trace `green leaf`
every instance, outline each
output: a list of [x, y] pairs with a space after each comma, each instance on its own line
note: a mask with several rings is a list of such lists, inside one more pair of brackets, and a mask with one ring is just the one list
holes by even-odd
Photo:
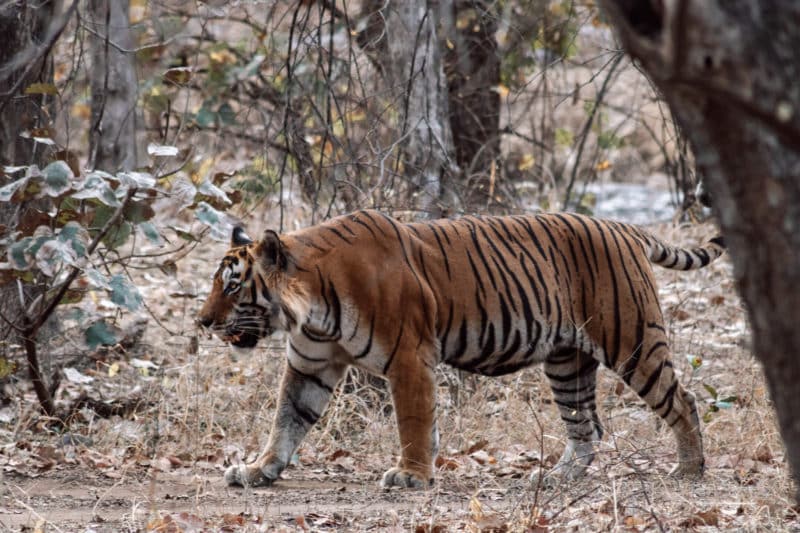
[[207, 179], [201, 183], [197, 189], [197, 192], [209, 198], [213, 204], [219, 206], [220, 204], [225, 205], [231, 205], [232, 203], [227, 194], [223, 190], [216, 186]]
[[199, 243], [200, 239], [190, 232], [178, 227], [174, 226], [167, 226], [174, 231], [178, 237], [188, 242], [192, 242]]
[[112, 290], [108, 277], [96, 269], [92, 267], [88, 267], [84, 269], [84, 275], [92, 287], [108, 290]]
[[58, 197], [70, 190], [74, 174], [65, 161], [57, 160], [47, 165], [42, 171], [44, 178], [44, 185], [42, 192], [47, 195], [53, 197]]
[[202, 128], [209, 128], [215, 125], [216, 114], [213, 110], [209, 108], [204, 104], [198, 111], [195, 116], [195, 120], [198, 125]]
[[66, 291], [66, 292], [59, 302], [60, 305], [76, 304], [83, 300], [86, 294], [86, 291], [77, 290], [73, 290], [71, 289]]
[[574, 141], [574, 136], [572, 132], [564, 128], [557, 128], [555, 132], [555, 141], [557, 145], [563, 147], [567, 147], [572, 145]]
[[103, 243], [110, 249], [114, 250], [124, 245], [128, 240], [133, 230], [133, 225], [128, 222], [123, 222], [123, 223], [110, 229], [104, 238]]
[[137, 224], [149, 220], [155, 216], [155, 212], [152, 206], [146, 201], [132, 201], [125, 207], [123, 215], [125, 220], [133, 224]]
[[84, 333], [86, 341], [90, 349], [94, 349], [100, 345], [114, 345], [117, 341], [117, 337], [114, 331], [110, 327], [105, 320], [101, 320], [91, 325]]
[[129, 310], [134, 311], [140, 307], [142, 303], [142, 297], [137, 288], [126, 279], [121, 273], [112, 277], [110, 281], [111, 291], [111, 301], [118, 306], [124, 307]]
[[716, 400], [718, 398], [718, 394], [716, 390], [713, 386], [703, 383], [703, 387], [707, 390], [712, 397], [712, 398]]
[[57, 95], [57, 89], [55, 85], [51, 83], [33, 83], [25, 88], [25, 94], [36, 94]]
[[27, 176], [10, 183], [0, 188], [0, 201], [5, 202], [10, 202], [20, 188], [24, 191], [29, 179]]
[[46, 276], [51, 277], [55, 275], [65, 263], [72, 265], [76, 263], [77, 259], [73, 249], [67, 244], [58, 240], [57, 238], [49, 238], [37, 251], [35, 255], [36, 267]]
[[15, 362], [5, 358], [6, 357], [0, 357], [0, 380], [4, 379], [11, 375], [15, 372], [17, 368], [17, 364]]
[[85, 228], [77, 222], [71, 221], [64, 225], [60, 230], [58, 236], [59, 241], [60, 241], [71, 246], [78, 258], [79, 257], [85, 257], [87, 249], [88, 234]]
[[29, 268], [31, 264], [25, 252], [34, 240], [32, 237], [26, 237], [12, 244], [8, 249], [7, 258], [13, 269], [22, 270]]
[[81, 186], [81, 189], [71, 194], [70, 196], [77, 199], [95, 199], [110, 207], [118, 207], [121, 203], [109, 183], [107, 178], [103, 176], [104, 173], [95, 172], [89, 175]]
[[161, 246], [164, 241], [160, 233], [154, 225], [150, 222], [143, 222], [137, 225], [138, 230], [141, 232], [150, 243], [157, 246]]
[[[140, 189], [147, 189], [155, 187], [156, 181], [152, 174], [145, 172], [136, 172], [133, 171], [129, 172], [122, 172], [116, 175], [121, 184]], [[124, 195], [127, 191], [124, 190], [118, 191], [118, 195]]]
[[229, 236], [231, 231], [231, 225], [225, 215], [205, 202], [200, 202], [195, 211], [196, 218], [208, 226], [211, 230], [210, 235], [213, 239], [224, 242], [229, 240]]
[[222, 124], [229, 125], [236, 125], [236, 114], [232, 107], [226, 102], [219, 106], [217, 113]]

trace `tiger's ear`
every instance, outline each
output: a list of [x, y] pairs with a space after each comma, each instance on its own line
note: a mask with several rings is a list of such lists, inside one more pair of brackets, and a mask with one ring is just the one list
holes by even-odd
[[283, 246], [279, 236], [275, 231], [270, 230], [266, 230], [259, 245], [261, 258], [263, 259], [265, 267], [276, 266], [282, 270], [286, 268], [287, 261]]
[[252, 244], [253, 240], [248, 236], [243, 227], [237, 226], [233, 228], [231, 239], [231, 247], [237, 247]]

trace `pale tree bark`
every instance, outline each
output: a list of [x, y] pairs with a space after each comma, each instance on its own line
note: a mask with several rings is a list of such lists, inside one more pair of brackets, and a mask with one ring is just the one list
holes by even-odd
[[500, 63], [495, 36], [497, 29], [497, 14], [493, 11], [495, 2], [486, 0], [455, 0], [439, 2], [440, 48], [444, 53], [444, 70], [448, 85], [450, 126], [453, 135], [456, 163], [461, 170], [465, 209], [470, 212], [487, 210], [491, 204], [494, 184], [491, 179], [492, 168], [500, 154], [500, 98], [497, 88], [500, 81]]
[[441, 215], [441, 199], [445, 186], [457, 172], [453, 155], [453, 139], [449, 122], [448, 93], [436, 31], [436, 11], [429, 6], [425, 0], [391, 1], [384, 11], [387, 54], [383, 66], [394, 89], [398, 94], [401, 127], [398, 133], [398, 139], [402, 147], [403, 173], [411, 184], [418, 208], [433, 217]]
[[90, 70], [92, 95], [89, 167], [112, 172], [131, 170], [137, 166], [136, 127], [137, 78], [135, 67], [134, 40], [130, 29], [128, 0], [90, 0], [88, 8], [92, 66]]
[[[601, 0], [625, 47], [662, 91], [693, 148], [700, 171], [713, 198], [714, 210], [728, 243], [738, 287], [747, 308], [756, 356], [762, 361], [795, 481], [800, 480], [800, 395], [796, 394], [800, 376], [800, 233], [800, 43], [800, 2], [789, 0], [758, 2], [750, 0]], [[796, 488], [795, 496], [800, 503], [800, 493]]]

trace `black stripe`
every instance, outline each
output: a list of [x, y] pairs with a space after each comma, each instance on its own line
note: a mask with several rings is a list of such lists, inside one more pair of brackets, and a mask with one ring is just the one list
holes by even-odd
[[404, 330], [404, 319], [401, 319], [400, 329], [394, 346], [390, 354], [388, 359], [383, 368], [383, 375], [386, 375], [390, 367], [399, 348], [400, 343]]
[[634, 373], [636, 372], [642, 353], [642, 347], [644, 340], [644, 322], [641, 313], [637, 311], [637, 317], [635, 347], [633, 352], [629, 358], [623, 362], [618, 372], [618, 373], [626, 384], [630, 386]]
[[329, 360], [326, 358], [317, 358], [311, 357], [303, 353], [290, 341], [290, 346], [293, 352], [300, 357], [308, 361], [315, 362], [325, 362]]
[[650, 375], [645, 383], [642, 387], [637, 393], [641, 398], [645, 399], [655, 385], [659, 380], [665, 367], [671, 366], [667, 360], [662, 360], [658, 366]]
[[447, 340], [451, 329], [453, 317], [453, 301], [452, 298], [449, 302], [448, 316], [446, 325], [444, 331], [439, 335], [440, 339], [440, 347], [442, 355], [444, 360], [447, 360]]
[[294, 411], [306, 425], [313, 426], [319, 418], [321, 416], [312, 410], [301, 406], [296, 400], [292, 394], [287, 394], [287, 398], [290, 404]]
[[595, 359], [588, 359], [579, 369], [564, 376], [550, 372], [546, 368], [545, 373], [550, 380], [565, 383], [580, 379], [595, 372], [599, 364]]
[[453, 353], [449, 359], [453, 361], [458, 361], [463, 355], [467, 349], [467, 332], [468, 334], [466, 318], [462, 318], [461, 325], [459, 329], [458, 342]]
[[612, 283], [613, 300], [611, 305], [614, 317], [613, 324], [613, 328], [614, 326], [611, 351], [604, 345], [607, 357], [610, 361], [612, 368], [616, 365], [616, 361], [619, 355], [621, 339], [621, 327], [620, 304], [618, 285], [611, 258], [611, 254], [606, 239], [603, 227], [595, 219], [590, 219], [598, 229], [606, 258], [608, 267], [608, 273]]
[[373, 313], [371, 317], [370, 328], [368, 339], [364, 350], [357, 355], [354, 356], [355, 359], [359, 359], [364, 357], [368, 355], [371, 350], [373, 340], [375, 320], [375, 314]]
[[287, 361], [288, 365], [292, 372], [293, 372], [305, 380], [312, 383], [318, 387], [323, 389], [330, 393], [333, 393], [333, 388], [325, 383], [317, 376], [312, 374], [308, 374], [303, 372], [299, 370], [291, 364], [291, 361]]
[[351, 235], [354, 237], [357, 237], [357, 235], [353, 230], [353, 229], [348, 226], [341, 218], [339, 222], [342, 228], [343, 228]]
[[431, 230], [433, 234], [438, 246], [443, 260], [447, 275], [449, 281], [452, 279], [449, 259], [445, 250], [442, 242], [437, 232], [437, 227], [435, 224], [429, 223], [428, 226]]
[[430, 315], [427, 302], [424, 297], [424, 293], [423, 286], [415, 268], [411, 262], [404, 243], [397, 223], [391, 218], [386, 215], [379, 213], [380, 216], [391, 225], [395, 232], [397, 240], [399, 245], [405, 262], [414, 277], [420, 291], [421, 302], [423, 315], [427, 318]]
[[497, 292], [497, 284], [494, 276], [483, 252], [482, 246], [478, 239], [476, 228], [476, 224], [474, 220], [466, 219], [466, 221], [470, 226], [470, 235], [476, 252], [484, 267], [493, 289]]
[[337, 229], [329, 226], [322, 226], [322, 229], [326, 230], [333, 233], [335, 235], [346, 243], [348, 244], [352, 244], [354, 242], [344, 236], [344, 234]]
[[323, 248], [318, 245], [306, 237], [296, 236], [293, 238], [305, 246], [315, 249], [322, 252], [327, 252], [328, 249]]
[[485, 296], [486, 292], [482, 279], [482, 277], [478, 271], [476, 266], [469, 251], [465, 249], [465, 253], [469, 263], [475, 280], [478, 286], [479, 292]]
[[519, 349], [521, 345], [521, 336], [519, 330], [515, 330], [514, 340], [509, 348], [499, 356], [495, 362], [485, 366], [487, 369], [481, 372], [489, 376], [493, 376], [496, 369], [504, 368], [510, 359], [519, 352]]

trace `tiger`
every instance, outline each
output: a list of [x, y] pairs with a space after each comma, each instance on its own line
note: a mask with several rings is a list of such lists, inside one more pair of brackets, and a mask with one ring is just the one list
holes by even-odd
[[198, 315], [198, 325], [238, 349], [250, 349], [277, 330], [287, 332], [285, 365], [269, 441], [254, 463], [233, 465], [223, 475], [229, 486], [269, 486], [278, 478], [309, 429], [316, 423], [350, 365], [387, 379], [399, 434], [400, 454], [396, 464], [382, 475], [382, 487], [423, 488], [434, 484], [434, 461], [438, 451], [435, 366], [442, 362], [463, 371], [499, 377], [541, 362], [567, 433], [566, 447], [554, 467], [542, 475], [549, 480], [578, 480], [594, 459], [594, 445], [603, 433], [596, 411], [596, 372], [600, 363], [616, 372], [675, 433], [678, 462], [671, 474], [699, 478], [705, 469], [701, 432], [694, 395], [680, 384], [673, 365], [651, 264], [682, 271], [703, 268], [725, 252], [724, 238], [715, 237], [702, 246], [686, 249], [670, 246], [637, 226], [570, 213], [486, 216], [403, 223], [376, 210], [360, 210], [287, 234], [266, 230], [258, 242], [250, 238], [242, 227], [233, 228], [230, 247], [217, 268], [210, 292]]

